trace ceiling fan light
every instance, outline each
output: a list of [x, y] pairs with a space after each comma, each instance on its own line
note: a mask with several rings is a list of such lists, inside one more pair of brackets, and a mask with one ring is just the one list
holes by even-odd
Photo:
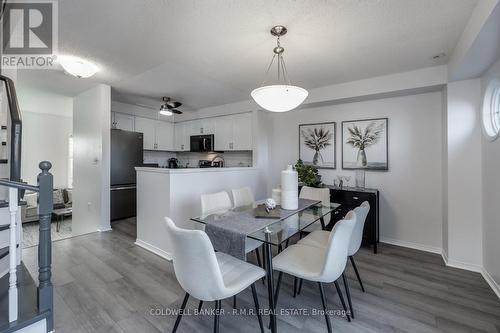
[[161, 110], [158, 112], [162, 115], [167, 116], [171, 116], [174, 114], [171, 111], [167, 110]]
[[250, 93], [255, 102], [264, 109], [273, 112], [286, 112], [295, 109], [304, 102], [308, 95], [308, 91], [298, 86], [286, 85], [268, 85], [270, 86], [265, 86], [255, 89]]
[[99, 71], [99, 67], [93, 63], [89, 61], [75, 56], [59, 55], [57, 58], [57, 60], [63, 68], [65, 72], [73, 76], [80, 78], [88, 78], [94, 75]]

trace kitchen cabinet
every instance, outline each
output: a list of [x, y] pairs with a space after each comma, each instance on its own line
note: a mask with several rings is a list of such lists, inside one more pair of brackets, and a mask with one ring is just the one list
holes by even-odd
[[174, 151], [174, 125], [171, 123], [162, 121], [139, 117], [135, 117], [135, 131], [143, 133], [143, 146], [145, 150], [153, 150], [170, 151]]
[[190, 151], [190, 142], [191, 124], [188, 122], [184, 122], [180, 123], [176, 123], [175, 126], [175, 145], [174, 150], [177, 151]]
[[215, 118], [215, 138], [214, 149], [217, 151], [227, 151], [232, 150], [233, 138], [233, 116], [223, 116]]
[[226, 151], [239, 151], [252, 150], [253, 146], [252, 133], [252, 113], [243, 113], [229, 116], [215, 117], [215, 150]]
[[161, 121], [157, 121], [155, 130], [156, 142], [156, 149], [166, 151], [175, 151], [174, 142], [174, 124], [169, 122]]
[[205, 135], [214, 134], [215, 126], [215, 122], [213, 118], [204, 118], [206, 119], [201, 119], [184, 122], [184, 123], [189, 130], [185, 133], [188, 136], [201, 135]]
[[156, 146], [155, 127], [156, 129], [156, 120], [148, 119], [149, 118], [136, 117], [135, 122], [135, 131], [138, 132], [143, 133], [143, 146], [145, 150], [154, 150]]
[[134, 131], [135, 127], [135, 117], [132, 115], [125, 114], [116, 112], [112, 112], [112, 128], [116, 129], [120, 129], [130, 131]]

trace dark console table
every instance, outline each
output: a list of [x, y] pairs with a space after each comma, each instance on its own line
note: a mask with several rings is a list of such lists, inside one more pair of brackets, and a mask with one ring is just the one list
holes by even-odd
[[365, 201], [368, 201], [370, 205], [370, 210], [364, 226], [363, 237], [363, 244], [366, 245], [373, 246], [374, 253], [377, 253], [377, 244], [379, 240], [379, 191], [376, 189], [345, 187], [341, 188], [332, 186], [327, 186], [330, 190], [330, 201], [341, 204], [340, 211], [336, 214], [332, 215], [331, 221], [327, 227], [327, 229], [331, 230], [336, 222], [340, 220], [351, 210], [355, 208]]

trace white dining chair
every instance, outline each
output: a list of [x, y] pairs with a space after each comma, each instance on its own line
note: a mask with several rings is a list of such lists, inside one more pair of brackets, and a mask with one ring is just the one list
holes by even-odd
[[[313, 200], [321, 201], [322, 205], [326, 206], [330, 206], [330, 192], [329, 188], [316, 188], [307, 186], [303, 186], [300, 191], [299, 198]], [[330, 221], [332, 215], [328, 214], [323, 217], [323, 221], [324, 225], [321, 225], [320, 221], [314, 223], [301, 231], [303, 232], [310, 233], [316, 230], [324, 230], [324, 226], [326, 226]]]
[[[337, 281], [345, 269], [350, 240], [356, 223], [356, 213], [352, 211], [347, 214], [345, 218], [337, 223], [335, 225], [329, 236], [327, 247], [318, 247], [302, 245], [298, 244], [290, 246], [273, 258], [273, 268], [279, 272], [275, 298], [275, 305], [277, 301], [283, 273], [291, 275], [296, 278], [311, 281], [318, 283], [328, 331], [330, 333], [332, 330], [323, 285], [325, 283], [334, 283], [345, 311], [348, 311]], [[350, 320], [349, 315], [346, 316]]]
[[[360, 285], [362, 291], [365, 292], [360, 275], [354, 260], [354, 256], [359, 250], [361, 246], [364, 226], [370, 209], [369, 202], [365, 201], [353, 210], [356, 212], [356, 224], [349, 244], [348, 255]], [[298, 244], [316, 247], [326, 247], [328, 243], [331, 232], [319, 230], [315, 231], [299, 241]], [[348, 282], [344, 274], [342, 275], [350, 308], [353, 319], [354, 315]]]
[[172, 331], [176, 332], [179, 325], [188, 300], [190, 296], [202, 301], [215, 301], [216, 310], [214, 316], [214, 332], [219, 332], [219, 315], [221, 308], [221, 300], [234, 296], [247, 288], [251, 287], [258, 320], [261, 332], [264, 332], [255, 285], [255, 282], [265, 276], [265, 271], [261, 268], [220, 252], [215, 252], [209, 238], [205, 232], [200, 230], [189, 230], [178, 228], [170, 218], [166, 217], [167, 238], [171, 245], [174, 270], [179, 283], [186, 293]]
[[250, 187], [244, 187], [243, 188], [237, 189], [233, 189], [232, 192], [234, 207], [238, 207], [254, 205], [255, 201], [253, 193]]

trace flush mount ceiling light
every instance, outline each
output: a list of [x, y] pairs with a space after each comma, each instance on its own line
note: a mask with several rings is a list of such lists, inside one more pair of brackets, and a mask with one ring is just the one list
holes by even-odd
[[[264, 81], [260, 87], [252, 91], [251, 95], [257, 104], [268, 111], [277, 112], [284, 112], [292, 110], [299, 106], [308, 97], [308, 91], [300, 87], [292, 85], [288, 77], [285, 64], [283, 57], [284, 48], [280, 44], [280, 37], [287, 33], [287, 29], [283, 26], [278, 25], [272, 28], [270, 32], [273, 36], [277, 37], [277, 45], [273, 50], [274, 54], [270, 64], [266, 72]], [[266, 82], [267, 75], [273, 64], [276, 57], [277, 57], [278, 76], [278, 84], [272, 85], [264, 85]], [[283, 84], [279, 83], [283, 80]]]
[[79, 78], [88, 78], [92, 76], [99, 71], [99, 68], [93, 63], [87, 60], [78, 57], [65, 55], [58, 55], [57, 60], [61, 65], [66, 73]]

